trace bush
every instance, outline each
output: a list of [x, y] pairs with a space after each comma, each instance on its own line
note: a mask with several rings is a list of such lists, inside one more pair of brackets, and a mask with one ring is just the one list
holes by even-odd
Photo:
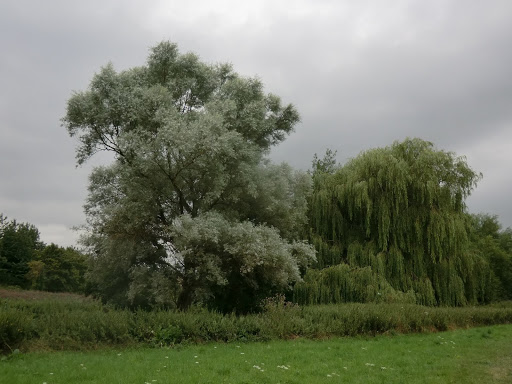
[[0, 305], [0, 352], [12, 352], [19, 347], [24, 340], [31, 337], [32, 331], [32, 326], [33, 314], [28, 308], [24, 309], [20, 309], [6, 304], [2, 302]]
[[512, 303], [504, 303], [500, 305], [456, 308], [442, 307], [429, 307], [412, 304], [367, 304], [355, 303], [332, 305], [300, 306], [287, 302], [282, 295], [263, 301], [263, 313], [239, 316], [234, 314], [225, 315], [200, 308], [194, 308], [188, 311], [132, 311], [115, 309], [95, 301], [55, 300], [32, 301], [19, 299], [0, 299], [0, 348], [5, 354], [18, 348], [27, 349], [42, 348], [55, 350], [72, 349], [78, 350], [109, 346], [121, 346], [146, 344], [156, 346], [171, 346], [183, 343], [259, 341], [300, 337], [319, 338], [334, 336], [348, 336], [440, 331], [456, 328], [512, 323]]

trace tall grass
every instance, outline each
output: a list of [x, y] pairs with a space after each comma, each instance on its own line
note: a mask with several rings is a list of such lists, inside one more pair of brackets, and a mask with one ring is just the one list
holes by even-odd
[[0, 348], [5, 352], [21, 349], [80, 350], [104, 346], [144, 344], [155, 345], [171, 345], [183, 343], [199, 343], [213, 341], [231, 342], [236, 341], [255, 341], [301, 337], [316, 338], [337, 336], [373, 335], [387, 333], [427, 332], [487, 325], [512, 323], [512, 303], [503, 303], [499, 305], [457, 308], [427, 307], [411, 304], [353, 304], [302, 306], [284, 302], [282, 298], [266, 302], [264, 313], [241, 316], [231, 314], [225, 315], [196, 307], [186, 312], [170, 311], [132, 311], [116, 309], [94, 301], [52, 300], [31, 301], [20, 299], [0, 299]]

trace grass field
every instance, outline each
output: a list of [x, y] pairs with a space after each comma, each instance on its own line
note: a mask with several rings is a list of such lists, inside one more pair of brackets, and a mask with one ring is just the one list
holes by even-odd
[[495, 326], [436, 333], [353, 338], [336, 338], [315, 341], [302, 339], [261, 343], [210, 343], [201, 345], [179, 346], [172, 348], [149, 348], [110, 350], [82, 352], [43, 352], [12, 355], [0, 362], [0, 376], [2, 383], [14, 384], [102, 383], [322, 383], [512, 383], [512, 325]]

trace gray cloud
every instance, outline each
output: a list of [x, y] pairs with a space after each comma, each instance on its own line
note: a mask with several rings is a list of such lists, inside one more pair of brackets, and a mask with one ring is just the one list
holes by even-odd
[[315, 1], [311, 0], [270, 2], [200, 1], [190, 3], [126, 1], [91, 1], [87, 2], [8, 0], [0, 3], [0, 44], [2, 51], [0, 68], [0, 211], [14, 218], [33, 223], [41, 229], [45, 241], [57, 241], [62, 245], [72, 244], [76, 238], [67, 228], [83, 223], [82, 205], [86, 196], [87, 174], [98, 159], [83, 168], [75, 169], [74, 151], [75, 143], [60, 125], [66, 101], [74, 91], [86, 88], [94, 72], [110, 61], [120, 70], [144, 63], [150, 46], [166, 38], [178, 43], [182, 51], [193, 51], [209, 62], [230, 61], [241, 74], [261, 77], [269, 91], [296, 105], [303, 117], [294, 134], [271, 153], [275, 161], [286, 161], [297, 167], [308, 168], [314, 153], [323, 153], [327, 147], [337, 150], [342, 162], [365, 149], [387, 145], [407, 137], [420, 137], [434, 142], [439, 148], [465, 155], [473, 168], [484, 173], [484, 178], [469, 201], [470, 209], [499, 215], [504, 226], [512, 226], [512, 207], [508, 197], [512, 192], [512, 181], [508, 167], [512, 162], [510, 126], [512, 122], [512, 51], [509, 47], [512, 36], [512, 3], [505, 1], [359, 1]]

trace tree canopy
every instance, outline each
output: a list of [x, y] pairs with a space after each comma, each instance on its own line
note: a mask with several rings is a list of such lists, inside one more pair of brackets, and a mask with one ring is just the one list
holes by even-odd
[[[414, 293], [421, 304], [461, 305], [488, 300], [486, 286], [489, 281], [489, 269], [485, 260], [470, 251], [468, 235], [469, 223], [466, 211], [465, 201], [481, 177], [467, 165], [466, 160], [450, 152], [435, 149], [432, 143], [417, 139], [407, 139], [387, 147], [366, 151], [336, 170], [331, 167], [332, 172], [315, 172], [310, 211], [312, 231], [310, 236], [318, 251], [318, 267], [327, 267], [345, 263], [354, 268], [370, 267], [373, 272], [384, 277], [394, 290]], [[377, 279], [358, 289], [379, 291]], [[313, 284], [320, 284], [318, 279]]]
[[[94, 256], [92, 278], [96, 283], [97, 293], [105, 299], [128, 305], [176, 305], [186, 307], [196, 301], [225, 309], [230, 292], [238, 286], [240, 294], [247, 292], [247, 297], [242, 299], [244, 310], [254, 306], [255, 291], [268, 294], [285, 289], [300, 277], [297, 273], [299, 263], [314, 260], [314, 250], [303, 244], [298, 246], [298, 234], [305, 226], [306, 201], [312, 187], [308, 177], [285, 166], [271, 165], [264, 157], [272, 146], [284, 140], [300, 118], [293, 105], [283, 105], [277, 96], [264, 93], [262, 83], [257, 79], [238, 76], [228, 64], [211, 65], [204, 63], [194, 54], [180, 54], [175, 44], [164, 41], [151, 49], [146, 65], [117, 73], [110, 63], [94, 76], [87, 91], [74, 93], [69, 100], [63, 122], [70, 135], [78, 138], [77, 160], [80, 165], [99, 150], [113, 153], [113, 164], [96, 168], [90, 176], [89, 195], [85, 206], [90, 234], [83, 240]], [[289, 265], [273, 276], [265, 274], [243, 280], [233, 277], [235, 268], [242, 268], [250, 254], [264, 269], [271, 268], [278, 258]], [[262, 247], [275, 244], [275, 254], [264, 257], [256, 249], [259, 242]], [[197, 228], [196, 235], [205, 241], [200, 247], [197, 239], [182, 232], [184, 227]], [[228, 234], [245, 233], [243, 241]], [[244, 241], [248, 249], [237, 248]]]
[[39, 231], [33, 224], [16, 222], [16, 220], [10, 220], [0, 212], [0, 285], [15, 286], [23, 288], [50, 291], [83, 292], [85, 287], [85, 272], [87, 268], [86, 257], [77, 250], [71, 247], [63, 248], [54, 244], [48, 245], [41, 241]]
[[491, 287], [494, 292], [494, 299], [499, 300], [512, 300], [512, 228], [503, 229], [496, 216], [481, 214], [471, 216], [471, 228], [470, 233], [471, 247], [471, 251], [476, 255], [487, 260], [491, 268]]
[[81, 253], [72, 247], [64, 248], [52, 243], [39, 250], [28, 264], [29, 270], [25, 277], [30, 283], [30, 288], [39, 290], [55, 292], [84, 292], [85, 288], [85, 274], [87, 267], [86, 256]]
[[0, 214], [0, 284], [24, 287], [28, 286], [25, 276], [29, 270], [28, 263], [33, 259], [36, 252], [43, 248], [44, 244], [40, 240], [40, 235], [38, 230], [34, 225], [26, 223], [20, 223], [15, 220], [10, 220], [2, 214]]
[[312, 172], [296, 171], [286, 164], [274, 165], [266, 157], [273, 146], [283, 141], [300, 118], [292, 104], [283, 104], [278, 96], [265, 93], [260, 79], [239, 76], [228, 64], [205, 64], [194, 53], [181, 54], [174, 43], [163, 42], [152, 48], [145, 65], [118, 72], [108, 63], [92, 79], [87, 89], [71, 95], [63, 122], [70, 135], [78, 139], [77, 162], [82, 164], [101, 150], [111, 153], [111, 163], [92, 170], [86, 204], [87, 232], [82, 241], [91, 257], [90, 289], [103, 300], [134, 307], [188, 307], [197, 303], [222, 311], [253, 311], [264, 297], [293, 290], [295, 300], [303, 304], [351, 301], [398, 301], [434, 305], [466, 305], [510, 297], [510, 238], [492, 219], [468, 215], [465, 201], [482, 176], [469, 167], [464, 157], [435, 148], [432, 143], [419, 139], [409, 139], [362, 153], [342, 166], [336, 163], [336, 153], [329, 150], [323, 158], [314, 157]]

